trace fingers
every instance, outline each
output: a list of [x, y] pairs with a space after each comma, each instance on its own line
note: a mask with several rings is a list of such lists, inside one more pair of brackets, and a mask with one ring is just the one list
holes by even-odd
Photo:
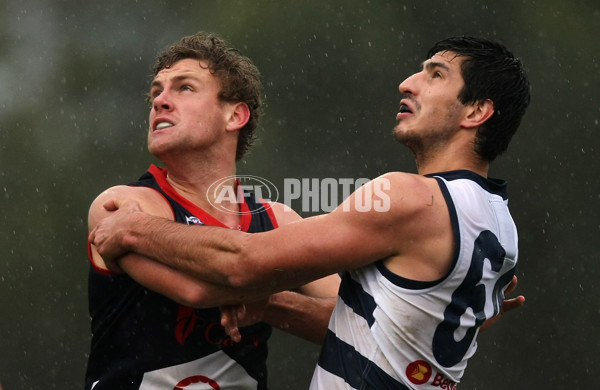
[[244, 319], [246, 316], [247, 311], [246, 310], [246, 305], [244, 304], [242, 304], [235, 307], [237, 309], [236, 314], [238, 319]]
[[230, 328], [225, 330], [228, 331], [228, 334], [232, 340], [236, 343], [238, 343], [241, 341], [242, 337], [242, 336], [238, 328], [236, 327], [234, 328]]
[[517, 276], [515, 274], [512, 279], [505, 292], [505, 295], [507, 295], [514, 291], [516, 289], [518, 282]]
[[221, 324], [224, 328], [228, 326], [234, 322], [234, 316], [233, 307], [231, 306], [222, 306], [220, 307], [221, 315]]
[[[502, 304], [500, 314], [502, 314], [520, 307], [525, 303], [525, 297], [521, 295], [515, 298], [509, 299], [505, 299]], [[513, 276], [512, 280], [505, 291], [505, 296], [513, 292], [516, 288], [518, 284], [518, 280], [517, 276]]]
[[525, 300], [525, 296], [518, 296], [518, 297], [510, 299], [504, 300], [502, 304], [501, 312], [500, 313], [502, 314], [520, 307], [524, 304]]
[[111, 199], [103, 204], [103, 207], [108, 211], [115, 211], [119, 208], [117, 204], [118, 204], [118, 201], [114, 199]]
[[96, 228], [94, 228], [88, 235], [88, 242], [92, 243], [92, 244], [94, 243]]
[[130, 199], [113, 198], [104, 203], [103, 206], [107, 211], [115, 211], [121, 209], [126, 209], [129, 211], [142, 211], [140, 204], [136, 200]]
[[245, 315], [245, 305], [240, 305], [238, 306], [225, 306], [221, 307], [221, 324], [224, 328], [227, 335], [229, 335], [232, 340], [237, 343], [241, 341], [242, 336], [239, 330], [238, 325], [238, 318], [241, 318], [240, 315]]
[[[524, 305], [525, 299], [524, 295], [517, 296], [519, 297], [508, 299], [504, 299], [501, 306], [499, 314], [487, 320], [483, 323], [481, 327], [481, 331], [488, 329], [498, 321], [503, 315], [505, 313], [513, 310], [519, 308]], [[508, 295], [516, 289], [518, 282], [517, 276], [513, 276], [512, 280], [505, 291], [505, 295]]]

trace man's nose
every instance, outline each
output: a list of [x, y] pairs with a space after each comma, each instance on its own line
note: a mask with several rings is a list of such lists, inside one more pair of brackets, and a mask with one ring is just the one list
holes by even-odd
[[415, 73], [407, 78], [402, 82], [399, 85], [399, 91], [404, 95], [414, 95], [416, 91], [416, 87], [417, 79], [419, 74]]
[[170, 110], [172, 106], [171, 99], [167, 90], [166, 89], [162, 91], [153, 99], [153, 109], [157, 111], [161, 109], [164, 110]]

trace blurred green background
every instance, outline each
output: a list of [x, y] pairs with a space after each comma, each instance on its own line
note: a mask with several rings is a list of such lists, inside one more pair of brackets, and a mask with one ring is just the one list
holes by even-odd
[[[407, 76], [418, 70], [428, 48], [436, 41], [450, 35], [472, 34], [501, 40], [525, 61], [533, 87], [531, 106], [507, 153], [494, 164], [489, 175], [509, 180], [510, 206], [520, 232], [519, 292], [527, 297], [526, 305], [481, 336], [477, 355], [471, 360], [460, 389], [596, 389], [600, 344], [600, 297], [598, 293], [600, 213], [599, 121], [600, 117], [600, 3], [591, 0], [423, 1], [140, 1], [0, 0], [0, 275], [0, 381], [5, 389], [81, 389], [90, 341], [87, 289], [86, 217], [89, 204], [103, 189], [135, 179], [154, 161], [145, 149], [148, 109], [143, 98], [148, 89], [150, 69], [157, 51], [182, 37], [203, 30], [216, 32], [253, 59], [262, 72], [267, 115], [261, 123], [259, 142], [239, 165], [239, 173], [257, 175], [281, 185], [283, 178], [374, 177], [391, 170], [415, 171], [411, 154], [390, 137], [400, 97], [397, 86]], [[271, 389], [306, 389], [318, 354], [318, 347], [278, 332], [271, 343], [270, 378]]]

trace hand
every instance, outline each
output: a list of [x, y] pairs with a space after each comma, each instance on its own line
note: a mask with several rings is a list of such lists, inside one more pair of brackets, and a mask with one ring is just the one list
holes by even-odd
[[[502, 304], [499, 314], [489, 319], [483, 323], [480, 329], [482, 331], [489, 329], [493, 325], [501, 318], [503, 314], [507, 312], [520, 307], [524, 304], [525, 300], [525, 296], [520, 296], [510, 299], [505, 299]], [[508, 295], [516, 289], [518, 282], [517, 276], [513, 276], [513, 278], [510, 283], [505, 292], [505, 295]]]
[[221, 324], [225, 329], [226, 334], [230, 336], [233, 341], [237, 343], [241, 341], [242, 336], [238, 328], [241, 327], [248, 326], [263, 321], [264, 313], [268, 300], [268, 298], [254, 302], [245, 304], [224, 306], [220, 307], [221, 313]]
[[132, 226], [138, 221], [133, 219], [134, 214], [142, 211], [139, 203], [133, 200], [120, 201], [119, 199], [112, 199], [102, 206], [111, 213], [106, 217], [99, 221], [95, 228], [91, 231], [88, 237], [88, 241], [93, 244], [105, 263], [108, 269], [119, 272], [120, 268], [117, 263], [118, 258], [129, 252], [125, 239], [128, 231], [128, 226]]

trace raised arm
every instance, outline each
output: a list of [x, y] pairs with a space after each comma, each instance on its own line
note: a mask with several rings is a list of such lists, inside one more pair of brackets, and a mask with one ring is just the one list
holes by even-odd
[[[127, 253], [120, 258], [118, 268], [113, 268], [112, 272], [125, 272], [135, 280], [146, 287], [168, 297], [177, 302], [187, 306], [199, 308], [216, 306], [256, 300], [268, 296], [259, 292], [240, 289], [235, 290], [200, 280], [195, 280], [189, 276], [166, 265], [134, 253]], [[91, 232], [101, 221], [110, 216], [112, 212], [105, 209], [104, 204], [110, 199], [116, 197], [129, 201], [135, 201], [144, 212], [167, 219], [172, 218], [170, 206], [155, 191], [144, 188], [136, 188], [124, 186], [118, 186], [109, 189], [98, 196], [91, 205], [88, 217], [88, 224]], [[90, 249], [92, 264], [99, 270], [108, 272], [107, 265], [98, 253], [95, 247], [92, 243]]]
[[[271, 296], [258, 290], [234, 289], [200, 280], [196, 280], [184, 273], [156, 261], [135, 253], [127, 253], [118, 260], [119, 265], [114, 271], [125, 272], [142, 285], [186, 306], [200, 308], [227, 305], [235, 305], [260, 299], [260, 303], [247, 304], [248, 312], [240, 326], [260, 321], [264, 321], [279, 329], [317, 343], [321, 342], [326, 331], [329, 318], [335, 304], [335, 299], [339, 285], [339, 277], [334, 274], [307, 284], [294, 291], [287, 291]], [[165, 201], [153, 191], [123, 186], [119, 186], [107, 190], [96, 199], [90, 208], [89, 219], [89, 227], [92, 231], [98, 223], [113, 214], [103, 206], [108, 200], [116, 197], [125, 201], [135, 201], [141, 210], [170, 220], [171, 209], [163, 206]], [[302, 219], [297, 213], [281, 204], [271, 204], [279, 225], [285, 225]], [[97, 252], [94, 245], [91, 245], [92, 257], [95, 267], [107, 270], [104, 261]], [[237, 318], [230, 326], [237, 329]]]
[[363, 207], [359, 210], [356, 206], [359, 197], [375, 202], [382, 201], [379, 194], [374, 191], [375, 182], [371, 182], [349, 197], [343, 204], [330, 214], [306, 219], [300, 222], [289, 224], [269, 232], [250, 234], [232, 230], [204, 227], [184, 226], [140, 212], [139, 207], [131, 202], [117, 200], [115, 218], [109, 218], [90, 235], [90, 240], [97, 244], [104, 258], [113, 259], [127, 252], [134, 252], [150, 257], [191, 275], [196, 279], [205, 279], [217, 284], [275, 292], [292, 289], [324, 276], [343, 270], [362, 266], [394, 254], [393, 219], [398, 217], [395, 212], [380, 212], [376, 207]]
[[[441, 265], [410, 253], [410, 248], [398, 244], [398, 237], [410, 243], [419, 255], [433, 257], [427, 253], [435, 253], [439, 256], [440, 250], [433, 245], [424, 245], [434, 230], [427, 222], [438, 223], [447, 211], [442, 196], [413, 177], [405, 180], [395, 181], [392, 186], [397, 198], [389, 204], [390, 212], [381, 212], [375, 208], [356, 210], [357, 196], [375, 201], [383, 199], [374, 189], [377, 181], [355, 193], [329, 215], [310, 218], [301, 222], [287, 225], [273, 231], [251, 235], [226, 229], [186, 226], [144, 214], [136, 203], [114, 197], [115, 217], [107, 218], [90, 236], [90, 241], [98, 244], [105, 258], [113, 259], [129, 252], [138, 252], [181, 270], [197, 279], [206, 279], [219, 285], [241, 287], [258, 294], [288, 290], [323, 276], [384, 259], [387, 265], [397, 270], [397, 264], [408, 263], [411, 270], [419, 268], [422, 275], [429, 274], [432, 281], [443, 275], [443, 258]], [[287, 292], [273, 298], [272, 302], [287, 310], [287, 319], [296, 306], [286, 300]], [[276, 326], [287, 323], [278, 320], [274, 314], [269, 322]], [[401, 258], [396, 264], [388, 260]], [[334, 306], [330, 299], [327, 308]], [[523, 303], [518, 300], [515, 308]], [[411, 189], [403, 193], [403, 188]]]

